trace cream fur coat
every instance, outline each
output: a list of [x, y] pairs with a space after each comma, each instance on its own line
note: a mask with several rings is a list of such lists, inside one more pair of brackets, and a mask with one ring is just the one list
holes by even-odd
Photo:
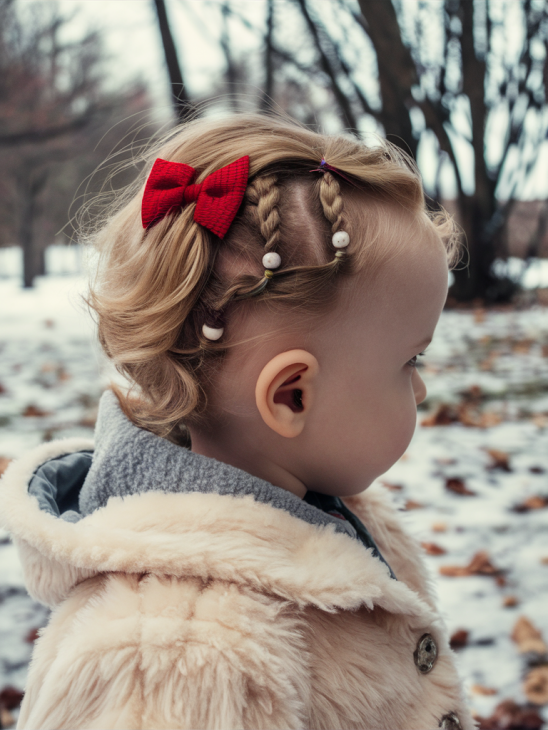
[[[383, 563], [355, 539], [327, 525], [315, 525], [253, 497], [214, 493], [166, 493], [156, 490], [110, 498], [107, 504], [72, 524], [44, 511], [26, 488], [38, 465], [59, 455], [94, 447], [88, 440], [68, 439], [45, 444], [9, 467], [0, 484], [1, 522], [10, 530], [19, 549], [30, 595], [53, 608], [52, 618], [36, 643], [18, 727], [28, 729], [199, 729], [430, 730], [438, 727], [469, 730], [475, 726], [463, 700], [445, 627], [436, 609], [418, 544], [402, 530], [399, 517], [383, 487], [375, 485], [345, 502], [367, 527], [398, 579], [394, 580]], [[414, 658], [423, 635], [430, 634], [439, 652], [430, 672], [421, 671]]]

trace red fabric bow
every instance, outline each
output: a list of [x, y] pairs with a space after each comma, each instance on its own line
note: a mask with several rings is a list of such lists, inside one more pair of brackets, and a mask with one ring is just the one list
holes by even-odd
[[196, 205], [193, 217], [196, 222], [210, 230], [221, 238], [225, 236], [241, 204], [247, 184], [249, 167], [249, 156], [245, 156], [207, 176], [201, 184], [191, 184], [197, 170], [185, 164], [156, 159], [146, 183], [142, 204], [142, 226], [148, 228], [163, 218], [171, 211], [196, 200]]

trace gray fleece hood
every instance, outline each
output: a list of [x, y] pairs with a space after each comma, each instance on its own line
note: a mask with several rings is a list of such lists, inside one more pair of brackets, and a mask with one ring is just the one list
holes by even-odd
[[290, 492], [228, 464], [193, 452], [134, 425], [124, 414], [114, 393], [108, 389], [101, 397], [95, 431], [94, 450], [74, 452], [48, 461], [36, 470], [29, 484], [29, 492], [37, 498], [42, 509], [66, 521], [76, 522], [106, 505], [110, 497], [123, 497], [149, 491], [160, 491], [166, 493], [214, 493], [236, 497], [252, 495], [255, 500], [285, 511], [313, 525], [333, 524], [336, 530], [360, 540], [384, 561], [367, 529], [340, 499], [310, 491], [301, 499]]

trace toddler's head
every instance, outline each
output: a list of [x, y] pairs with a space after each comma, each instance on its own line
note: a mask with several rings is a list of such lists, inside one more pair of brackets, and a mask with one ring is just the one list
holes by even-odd
[[[307, 489], [345, 497], [359, 492], [392, 465], [407, 448], [416, 424], [416, 407], [427, 391], [416, 368], [417, 358], [431, 338], [447, 295], [448, 267], [456, 257], [455, 229], [446, 215], [427, 213], [419, 175], [410, 159], [386, 141], [369, 147], [350, 136], [317, 134], [284, 117], [242, 114], [219, 119], [197, 119], [177, 129], [148, 155], [146, 169], [126, 200], [97, 233], [94, 241], [101, 255], [88, 301], [97, 313], [100, 340], [105, 350], [138, 391], [138, 397], [120, 396], [126, 413], [138, 425], [176, 441], [186, 428], [191, 434], [192, 450], [232, 464], [303, 497]], [[197, 203], [187, 194], [183, 203], [144, 228], [141, 219], [144, 183], [156, 158], [191, 166], [196, 172], [192, 183], [201, 183], [207, 176], [243, 157], [249, 157], [249, 172], [241, 204], [223, 239], [194, 219]], [[347, 232], [350, 243], [342, 249], [334, 246], [334, 233]], [[216, 341], [207, 325], [223, 332]], [[336, 172], [319, 166], [323, 157]]]

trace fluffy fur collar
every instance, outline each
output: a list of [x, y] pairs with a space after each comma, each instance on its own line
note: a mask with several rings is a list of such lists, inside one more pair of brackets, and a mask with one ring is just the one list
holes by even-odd
[[[421, 616], [427, 621], [434, 619], [432, 608], [403, 582], [391, 579], [387, 567], [358, 541], [336, 530], [334, 525], [311, 524], [285, 511], [257, 501], [250, 495], [237, 496], [215, 493], [168, 493], [153, 491], [111, 498], [107, 504], [74, 524], [39, 509], [38, 500], [27, 492], [27, 484], [39, 465], [60, 455], [94, 448], [93, 442], [86, 439], [63, 439], [42, 445], [9, 466], [0, 482], [1, 523], [13, 536], [19, 548], [29, 592], [39, 601], [52, 606], [62, 601], [76, 584], [99, 573], [110, 572], [142, 573], [149, 572], [235, 582], [291, 600], [301, 606], [310, 604], [331, 612], [341, 609], [353, 610], [363, 605], [372, 608], [376, 605], [390, 612]], [[373, 517], [382, 487], [369, 488], [360, 498]]]

